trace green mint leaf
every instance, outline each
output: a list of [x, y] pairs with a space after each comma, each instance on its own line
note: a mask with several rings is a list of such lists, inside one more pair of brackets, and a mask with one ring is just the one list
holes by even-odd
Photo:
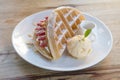
[[84, 34], [85, 39], [90, 33], [91, 33], [92, 29], [87, 29]]

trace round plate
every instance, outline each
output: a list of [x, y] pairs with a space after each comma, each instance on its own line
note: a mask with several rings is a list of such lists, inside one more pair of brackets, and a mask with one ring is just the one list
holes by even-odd
[[43, 17], [49, 16], [49, 14], [53, 11], [51, 10], [47, 10], [45, 11], [39, 12], [27, 17], [28, 18], [23, 19], [15, 28], [12, 35], [12, 42], [14, 47], [17, 52], [23, 59], [32, 64], [38, 67], [51, 70], [60, 71], [68, 71], [79, 70], [87, 68], [96, 64], [103, 60], [109, 53], [112, 47], [113, 40], [112, 37], [110, 30], [108, 28], [103, 22], [96, 18], [85, 13], [83, 13], [86, 18], [86, 20], [93, 21], [96, 25], [95, 29], [92, 30], [96, 37], [95, 41], [92, 44], [93, 50], [91, 54], [87, 57], [84, 59], [75, 59], [68, 55], [67, 54], [67, 52], [65, 52], [66, 54], [63, 54], [61, 58], [55, 61], [50, 61], [46, 59], [38, 53], [36, 53], [34, 49], [26, 44], [26, 42], [29, 42], [30, 38], [29, 39], [28, 34], [32, 34], [33, 30], [36, 27], [32, 24], [35, 23], [36, 23], [43, 19], [45, 18]]

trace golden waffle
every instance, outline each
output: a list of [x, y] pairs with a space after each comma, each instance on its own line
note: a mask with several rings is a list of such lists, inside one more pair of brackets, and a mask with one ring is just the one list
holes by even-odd
[[[47, 42], [47, 41], [46, 37], [47, 39], [46, 34], [47, 23], [48, 25], [47, 20], [48, 19], [44, 19], [44, 20], [41, 21], [43, 22], [40, 22], [35, 25], [36, 27], [34, 31], [33, 40], [34, 47], [35, 47], [38, 52], [42, 54], [42, 55], [48, 59], [52, 59], [52, 56], [49, 50], [49, 48], [47, 44], [48, 43], [43, 43], [42, 45], [44, 45], [44, 47], [40, 46], [42, 40], [42, 42], [45, 40]], [[41, 31], [45, 31], [45, 34], [40, 34], [42, 35], [36, 36], [41, 32], [43, 32]], [[41, 39], [41, 40], [38, 39], [42, 38]], [[40, 25], [41, 25], [41, 26], [40, 27]], [[45, 44], [46, 44], [47, 45], [45, 45]]]
[[66, 47], [66, 44], [67, 40], [77, 34], [81, 34], [81, 30], [79, 26], [80, 26], [81, 21], [85, 19], [84, 17], [79, 10], [69, 7], [60, 7], [56, 9], [55, 9], [49, 17], [48, 20], [47, 32], [48, 42], [51, 54], [52, 54], [53, 59], [57, 59], [61, 56], [64, 51]]

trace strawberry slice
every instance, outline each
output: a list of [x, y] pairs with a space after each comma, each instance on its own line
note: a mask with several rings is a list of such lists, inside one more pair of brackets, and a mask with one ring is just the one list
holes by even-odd
[[41, 33], [36, 34], [36, 36], [40, 36], [45, 35], [45, 32], [41, 32]]
[[45, 17], [46, 20], [48, 20], [48, 17]]
[[42, 47], [43, 48], [47, 46], [47, 41], [45, 39], [44, 41], [40, 41], [40, 47]]
[[43, 30], [39, 30], [41, 31], [36, 32], [36, 36], [40, 36], [45, 35], [45, 31]]
[[37, 38], [39, 42], [41, 40], [46, 40], [46, 36], [44, 35], [42, 36], [40, 36]]

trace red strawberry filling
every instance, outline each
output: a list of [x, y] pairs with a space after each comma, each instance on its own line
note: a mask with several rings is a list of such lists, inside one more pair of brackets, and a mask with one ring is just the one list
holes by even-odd
[[39, 45], [41, 45], [39, 46], [43, 48], [47, 46], [47, 41], [45, 40], [41, 40]]
[[37, 39], [39, 40], [37, 41], [44, 40], [46, 39], [46, 36], [44, 35], [43, 36], [39, 36]]
[[36, 32], [36, 36], [40, 36], [45, 35], [45, 30], [38, 30], [40, 31]]
[[46, 28], [48, 17], [45, 17], [45, 19], [40, 21], [41, 22], [37, 23], [37, 28], [36, 26], [35, 31], [36, 37], [37, 35], [36, 41], [40, 41], [39, 42], [40, 47], [45, 48], [47, 45], [46, 30]]

